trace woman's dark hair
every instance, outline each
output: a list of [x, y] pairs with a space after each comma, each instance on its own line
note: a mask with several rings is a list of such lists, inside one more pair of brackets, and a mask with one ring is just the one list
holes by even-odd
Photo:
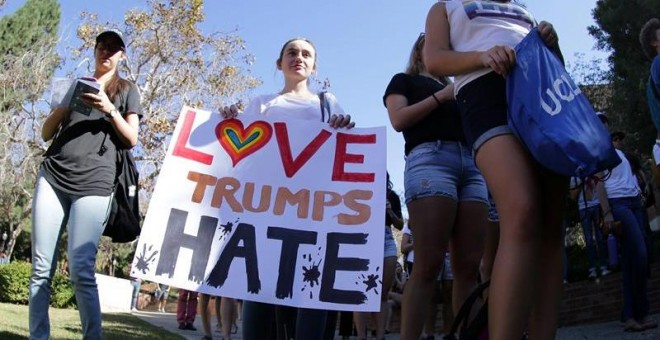
[[126, 93], [130, 88], [130, 82], [122, 78], [118, 75], [118, 71], [115, 71], [110, 80], [106, 83], [105, 87], [105, 91], [109, 98], [114, 101], [117, 95], [121, 93]]

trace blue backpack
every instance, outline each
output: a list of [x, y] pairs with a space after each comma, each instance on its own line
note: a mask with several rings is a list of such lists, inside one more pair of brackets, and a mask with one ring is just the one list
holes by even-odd
[[533, 29], [515, 48], [517, 63], [507, 77], [507, 97], [509, 109], [509, 126], [529, 150], [532, 155], [540, 164], [554, 172], [566, 176], [586, 177], [607, 169], [612, 169], [621, 162], [612, 144], [609, 132], [597, 116], [593, 108], [579, 88], [570, 77], [559, 60], [547, 47], [540, 37], [537, 30]]

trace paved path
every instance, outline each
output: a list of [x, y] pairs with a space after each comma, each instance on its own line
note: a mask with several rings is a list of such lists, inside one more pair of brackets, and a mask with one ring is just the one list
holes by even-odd
[[[560, 328], [557, 333], [557, 339], [562, 340], [635, 340], [660, 339], [660, 328], [653, 329], [638, 333], [625, 333], [620, 322], [615, 321], [603, 323]], [[142, 319], [173, 333], [178, 334], [187, 339], [200, 340], [203, 335], [201, 324], [198, 316], [195, 322], [196, 331], [182, 330], [178, 330], [178, 325], [175, 313], [166, 313], [143, 311], [132, 314]], [[232, 335], [232, 340], [242, 340], [240, 320], [237, 334]], [[385, 338], [389, 340], [399, 339], [399, 334], [390, 334]], [[214, 330], [214, 339], [221, 339], [221, 333]], [[660, 321], [660, 315], [653, 315], [654, 320]], [[336, 337], [337, 340], [342, 338]]]
[[[623, 340], [660, 339], [660, 328], [653, 329], [644, 331], [644, 332], [633, 333], [623, 332], [623, 323], [616, 321], [612, 322], [600, 323], [599, 324], [583, 325], [561, 328], [557, 331], [557, 339], [566, 340], [594, 340], [599, 339]], [[654, 315], [652, 316], [656, 321], [660, 321], [660, 315]]]

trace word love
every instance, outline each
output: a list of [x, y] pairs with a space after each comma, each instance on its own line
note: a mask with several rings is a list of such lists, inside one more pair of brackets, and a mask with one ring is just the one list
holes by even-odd
[[[302, 168], [333, 135], [331, 131], [322, 130], [308, 143], [298, 155], [294, 157], [291, 150], [289, 134], [286, 123], [278, 122], [271, 125], [264, 121], [256, 121], [245, 128], [242, 122], [236, 119], [228, 119], [220, 122], [215, 129], [216, 137], [224, 150], [229, 154], [234, 166], [243, 159], [255, 153], [269, 142], [274, 133], [282, 166], [287, 177], [291, 178]], [[332, 176], [332, 181], [355, 182], [374, 182], [375, 174], [371, 172], [345, 172], [346, 163], [359, 164], [364, 164], [364, 155], [347, 153], [348, 145], [353, 144], [376, 144], [376, 134], [361, 135], [338, 132], [334, 135], [336, 139]], [[207, 165], [211, 165], [214, 159], [213, 155], [188, 147], [188, 143], [195, 120], [195, 111], [190, 110], [185, 115], [180, 134], [174, 145], [173, 155], [184, 158]]]

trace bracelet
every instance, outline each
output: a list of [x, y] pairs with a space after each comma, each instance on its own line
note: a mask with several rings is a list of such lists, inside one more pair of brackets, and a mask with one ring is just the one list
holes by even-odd
[[432, 93], [432, 97], [434, 98], [438, 105], [438, 107], [441, 106], [441, 101], [436, 97], [435, 93]]

